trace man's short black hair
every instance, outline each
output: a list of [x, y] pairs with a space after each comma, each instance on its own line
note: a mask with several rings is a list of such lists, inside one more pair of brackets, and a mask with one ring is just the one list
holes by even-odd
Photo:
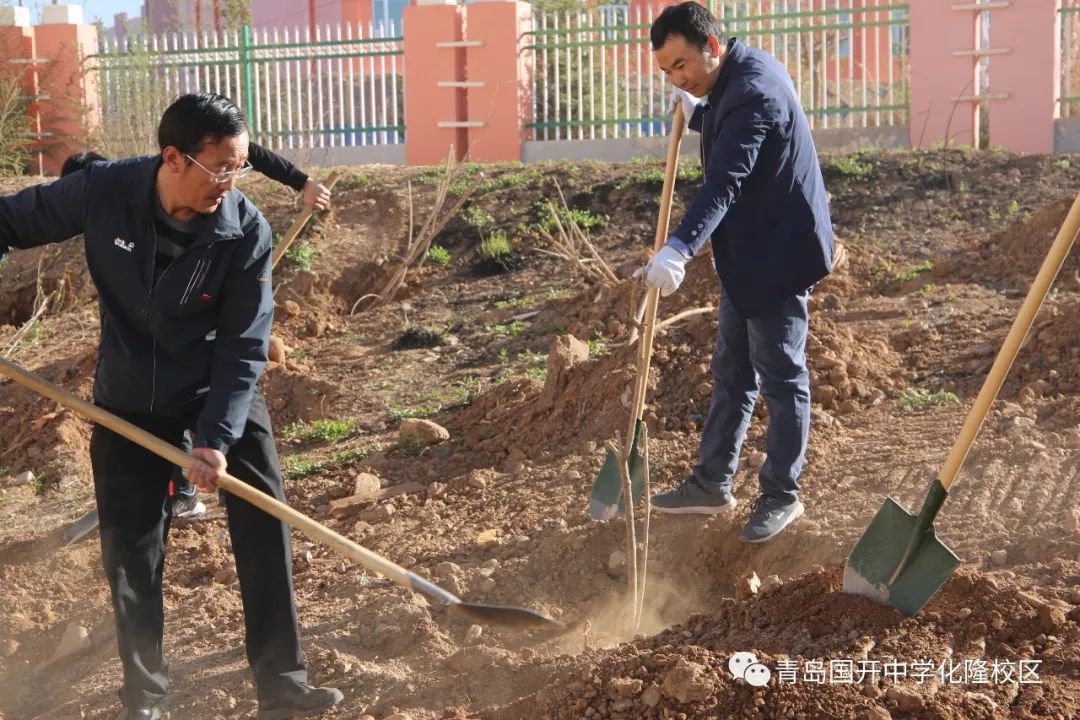
[[62, 166], [60, 176], [63, 177], [77, 171], [89, 168], [93, 164], [97, 162], [106, 161], [106, 157], [94, 151], [87, 151], [73, 154], [66, 159]]
[[243, 112], [227, 97], [211, 93], [181, 94], [165, 111], [158, 126], [158, 143], [161, 151], [170, 146], [176, 147], [182, 153], [194, 156], [199, 153], [207, 142], [216, 143], [227, 137], [234, 137], [248, 131], [248, 127]]
[[649, 33], [653, 51], [661, 49], [672, 34], [683, 36], [689, 44], [701, 51], [705, 48], [709, 36], [716, 36], [722, 45], [725, 41], [725, 35], [718, 20], [704, 7], [697, 2], [690, 1], [666, 7], [653, 22]]

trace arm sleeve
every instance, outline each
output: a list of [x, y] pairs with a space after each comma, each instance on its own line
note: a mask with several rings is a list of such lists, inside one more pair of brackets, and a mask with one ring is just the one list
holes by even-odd
[[262, 218], [247, 240], [249, 252], [237, 253], [224, 286], [226, 290], [219, 315], [209, 390], [205, 404], [196, 424], [196, 446], [213, 448], [224, 453], [242, 436], [258, 381], [266, 365], [273, 311], [271, 280], [271, 238], [269, 226]]
[[739, 195], [744, 181], [754, 168], [762, 145], [773, 122], [763, 96], [754, 94], [732, 110], [724, 119], [724, 131], [715, 138], [709, 157], [705, 181], [692, 200], [682, 221], [673, 233], [670, 242], [689, 257], [693, 257], [715, 230]]
[[292, 163], [262, 146], [252, 142], [249, 146], [249, 162], [255, 170], [268, 177], [297, 191], [302, 191], [309, 177]]
[[57, 181], [31, 187], [12, 195], [0, 197], [0, 258], [12, 248], [23, 249], [63, 241], [83, 232], [85, 212], [87, 201], [89, 171], [83, 170], [71, 174]]

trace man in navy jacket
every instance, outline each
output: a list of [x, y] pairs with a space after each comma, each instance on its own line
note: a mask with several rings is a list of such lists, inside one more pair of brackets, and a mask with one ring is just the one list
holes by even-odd
[[[161, 155], [100, 164], [0, 199], [0, 257], [11, 248], [28, 248], [84, 234], [87, 264], [98, 292], [101, 336], [94, 386], [95, 403], [179, 447], [186, 430], [194, 431], [196, 462], [187, 474], [200, 489], [209, 490], [224, 469], [263, 492], [285, 499], [267, 406], [256, 386], [266, 364], [273, 305], [270, 273], [273, 236], [264, 217], [233, 185], [247, 171], [248, 135], [243, 114], [228, 99], [214, 94], [182, 95], [163, 114], [158, 131]], [[106, 428], [95, 426], [90, 445], [105, 571], [111, 589], [123, 675], [121, 720], [153, 720], [165, 715], [168, 665], [163, 653], [162, 573], [171, 509], [167, 496], [171, 464]], [[245, 615], [247, 657], [255, 675], [260, 720], [280, 720], [324, 710], [343, 699], [339, 690], [309, 686], [301, 650], [291, 571], [289, 527], [246, 502], [229, 495], [227, 513]]]
[[804, 513], [798, 495], [810, 424], [809, 374], [806, 363], [809, 289], [833, 269], [833, 238], [824, 185], [808, 123], [786, 69], [768, 53], [725, 38], [717, 19], [695, 1], [665, 8], [651, 26], [651, 42], [657, 62], [675, 86], [672, 100], [682, 103], [690, 128], [700, 132], [704, 180], [683, 219], [662, 248], [639, 273], [665, 296], [675, 291], [685, 275], [685, 265], [709, 239], [721, 285], [718, 336], [711, 367], [715, 386], [693, 474], [674, 490], [655, 496], [653, 506], [660, 512], [714, 514], [735, 508], [732, 485], [739, 453], [759, 391], [765, 398], [769, 416], [767, 458], [760, 472], [760, 493], [740, 537], [744, 542], [767, 542]]

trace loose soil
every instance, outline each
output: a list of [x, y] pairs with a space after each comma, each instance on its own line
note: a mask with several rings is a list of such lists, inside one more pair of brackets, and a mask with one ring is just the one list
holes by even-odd
[[[773, 542], [753, 547], [738, 543], [764, 457], [767, 414], [760, 402], [743, 450], [733, 515], [706, 518], [655, 516], [651, 528], [646, 613], [638, 631], [627, 629], [622, 522], [591, 522], [586, 501], [609, 440], [625, 430], [636, 347], [627, 346], [641, 293], [629, 276], [651, 244], [660, 183], [658, 163], [466, 166], [454, 190], [474, 194], [435, 241], [451, 258], [413, 270], [395, 299], [368, 310], [360, 297], [381, 291], [406, 249], [410, 211], [418, 227], [431, 209], [437, 171], [370, 166], [353, 168], [335, 194], [335, 208], [306, 231], [300, 246], [276, 272], [276, 334], [286, 346], [286, 360], [272, 363], [262, 381], [277, 427], [291, 505], [469, 600], [530, 606], [562, 620], [566, 631], [553, 636], [470, 626], [299, 536], [294, 537], [296, 595], [312, 681], [341, 687], [347, 700], [327, 717], [508, 720], [602, 718], [1077, 718], [1080, 709], [1080, 259], [1069, 258], [937, 521], [938, 534], [966, 563], [915, 619], [841, 592], [841, 564], [887, 494], [915, 510], [946, 455], [1080, 182], [1069, 159], [958, 151], [862, 153], [866, 176], [824, 159], [835, 227], [849, 260], [812, 295], [813, 426], [803, 485], [807, 515]], [[121, 670], [96, 537], [64, 548], [63, 531], [93, 505], [85, 422], [7, 381], [0, 397], [0, 718], [106, 719], [115, 715]], [[174, 525], [165, 572], [166, 648], [172, 663], [173, 719], [250, 718], [257, 706], [243, 652], [242, 613], [223, 509], [207, 497], [208, 519]], [[91, 389], [98, 331], [94, 291], [77, 241], [10, 255], [0, 270], [0, 351], [33, 314], [39, 291], [55, 298], [38, 326], [11, 351], [14, 361], [85, 397]], [[657, 337], [647, 410], [653, 485], [668, 488], [690, 472], [708, 402], [715, 313], [707, 312], [663, 329]], [[591, 228], [592, 243], [623, 280], [606, 286], [586, 281], [575, 266], [552, 256], [535, 229], [557, 182]], [[719, 287], [708, 259], [696, 260], [681, 291], [661, 302], [660, 317], [716, 304]], [[256, 178], [243, 187], [282, 233], [298, 209], [294, 195]], [[360, 472], [375, 474], [383, 487], [413, 489], [351, 514], [331, 511], [332, 501], [352, 495]], [[511, 240], [518, 270], [494, 275], [479, 270], [479, 242], [498, 230]], [[449, 430], [450, 440], [428, 447], [398, 440], [398, 428], [405, 417], [426, 417]], [[736, 652], [750, 652], [773, 673], [763, 688], [731, 676], [727, 661]], [[907, 668], [906, 676], [829, 676], [843, 662]], [[56, 661], [53, 653], [72, 622], [90, 634], [84, 650]], [[975, 669], [1020, 666], [1034, 667], [1038, 683], [999, 676], [982, 683]], [[677, 188], [676, 219], [692, 195], [697, 168], [686, 166]], [[394, 349], [408, 328], [429, 330], [430, 347]], [[966, 663], [963, 682], [925, 670]], [[32, 179], [5, 178], [0, 193], [28, 187]], [[806, 678], [823, 666], [826, 682]]]

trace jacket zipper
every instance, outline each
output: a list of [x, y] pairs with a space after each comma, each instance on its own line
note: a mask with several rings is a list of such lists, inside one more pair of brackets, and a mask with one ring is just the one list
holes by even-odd
[[[149, 292], [144, 310], [144, 320], [149, 327], [152, 299], [157, 286], [163, 280], [178, 258], [174, 258], [165, 269], [156, 282], [151, 281], [151, 287]], [[156, 396], [156, 338], [152, 337], [152, 380], [151, 396], [149, 406], [149, 412], [153, 413]], [[152, 262], [156, 262], [156, 248], [155, 251]], [[151, 267], [151, 280], [153, 280], [153, 264]]]

